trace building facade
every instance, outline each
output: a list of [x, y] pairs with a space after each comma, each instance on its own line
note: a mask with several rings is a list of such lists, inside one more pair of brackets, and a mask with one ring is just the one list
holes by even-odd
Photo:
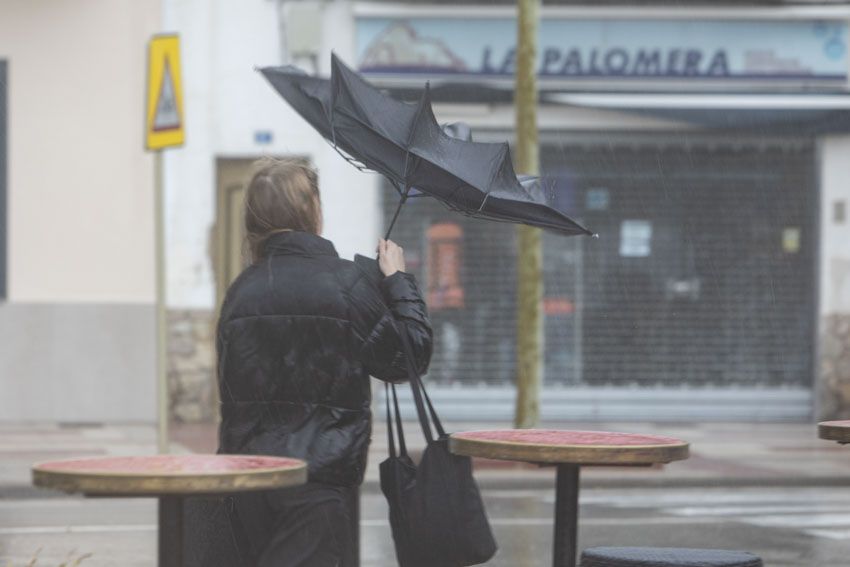
[[145, 51], [148, 38], [160, 28], [160, 4], [155, 0], [33, 1], [3, 1], [0, 11], [0, 421], [44, 421], [77, 422], [127, 421], [150, 422], [156, 420], [156, 383], [154, 374], [153, 161], [144, 151], [142, 114], [145, 92]]
[[[804, 420], [850, 412], [848, 341], [850, 236], [846, 210], [850, 184], [842, 173], [850, 143], [847, 8], [778, 6], [744, 7], [544, 7], [541, 13], [539, 60], [541, 166], [554, 205], [582, 220], [599, 238], [544, 237], [545, 375], [541, 414], [544, 419], [654, 419]], [[187, 91], [187, 146], [166, 157], [169, 221], [169, 302], [173, 322], [172, 409], [181, 420], [215, 419], [215, 401], [211, 333], [222, 292], [244, 263], [239, 220], [241, 192], [253, 161], [264, 156], [296, 156], [311, 160], [320, 170], [327, 236], [344, 257], [370, 252], [395, 210], [394, 192], [377, 176], [356, 172], [279, 98], [252, 67], [292, 63], [327, 76], [331, 50], [397, 96], [416, 101], [426, 80], [430, 80], [438, 121], [470, 123], [476, 141], [513, 139], [514, 14], [511, 7], [332, 2], [166, 2], [165, 27], [182, 33]], [[409, 265], [427, 291], [438, 342], [428, 379], [443, 412], [450, 418], [509, 419], [513, 411], [516, 245], [514, 227], [463, 218], [424, 198], [409, 202], [392, 236], [405, 247]]]

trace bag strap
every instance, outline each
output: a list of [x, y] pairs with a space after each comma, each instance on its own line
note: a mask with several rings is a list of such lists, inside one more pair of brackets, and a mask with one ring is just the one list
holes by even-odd
[[430, 411], [431, 417], [439, 436], [444, 438], [446, 435], [445, 431], [439, 418], [436, 412], [429, 396], [420, 378], [418, 376], [418, 381], [420, 386], [429, 410]]
[[388, 383], [384, 383], [385, 393], [385, 397], [387, 432], [389, 451], [390, 457], [394, 458], [397, 456], [391, 415], [389, 395], [389, 387]]
[[412, 349], [408, 337], [403, 331], [400, 336], [405, 356], [405, 360], [418, 416], [423, 433], [426, 439], [429, 444], [434, 441], [433, 435], [428, 418], [428, 414], [424, 400], [427, 400], [427, 405], [432, 420], [439, 436], [444, 438], [445, 432], [441, 422], [425, 389], [418, 372], [415, 367]]
[[397, 426], [400, 451], [401, 456], [408, 456], [406, 445], [402, 424], [395, 384], [390, 385], [393, 396], [395, 416]]
[[[385, 383], [385, 393], [386, 413], [388, 440], [390, 456], [394, 458], [399, 455], [404, 456], [408, 456], [399, 408], [396, 389], [394, 384]], [[393, 428], [390, 405], [390, 390], [392, 393], [396, 425], [398, 437], [399, 453], [396, 453], [395, 436]]]

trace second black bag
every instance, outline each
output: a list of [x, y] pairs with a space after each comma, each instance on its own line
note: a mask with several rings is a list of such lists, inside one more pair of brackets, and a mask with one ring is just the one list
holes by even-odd
[[[418, 416], [427, 444], [418, 466], [414, 464], [407, 452], [397, 400], [395, 385], [387, 386], [385, 392], [390, 455], [380, 466], [381, 487], [390, 507], [390, 521], [399, 567], [460, 567], [484, 563], [496, 553], [497, 547], [472, 470], [471, 458], [451, 454], [448, 449], [448, 438], [419, 377], [412, 364], [412, 354], [407, 338], [402, 334], [411, 386]], [[397, 453], [389, 400], [392, 392], [399, 446]], [[432, 432], [429, 417], [433, 423], [437, 437]]]

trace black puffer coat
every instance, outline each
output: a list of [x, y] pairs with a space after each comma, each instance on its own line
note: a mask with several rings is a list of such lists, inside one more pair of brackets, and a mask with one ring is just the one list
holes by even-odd
[[218, 372], [222, 419], [219, 431], [219, 453], [276, 455], [302, 458], [309, 463], [309, 481], [349, 486], [362, 483], [371, 431], [369, 374], [385, 381], [401, 381], [408, 378], [399, 333], [408, 333], [418, 369], [425, 372], [431, 355], [432, 335], [425, 304], [412, 275], [399, 272], [387, 278], [375, 279], [353, 262], [340, 259], [331, 243], [318, 236], [302, 232], [285, 232], [274, 235], [267, 244], [265, 258], [245, 270], [230, 287], [222, 307], [217, 334]]

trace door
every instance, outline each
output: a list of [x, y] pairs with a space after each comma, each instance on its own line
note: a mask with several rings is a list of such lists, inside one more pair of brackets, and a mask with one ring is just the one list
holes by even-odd
[[217, 289], [218, 305], [220, 305], [226, 291], [230, 284], [247, 265], [249, 260], [245, 240], [243, 214], [243, 202], [245, 188], [250, 179], [254, 159], [235, 159], [219, 158], [216, 163], [217, 209], [215, 233], [215, 251], [214, 255]]
[[[213, 259], [216, 276], [217, 296], [217, 305], [221, 304], [227, 289], [232, 282], [250, 263], [250, 254], [245, 237], [244, 222], [244, 199], [246, 187], [257, 168], [258, 158], [218, 158], [216, 162], [216, 179], [217, 209], [213, 240], [214, 244]], [[302, 156], [289, 156], [295, 159], [309, 161]]]

